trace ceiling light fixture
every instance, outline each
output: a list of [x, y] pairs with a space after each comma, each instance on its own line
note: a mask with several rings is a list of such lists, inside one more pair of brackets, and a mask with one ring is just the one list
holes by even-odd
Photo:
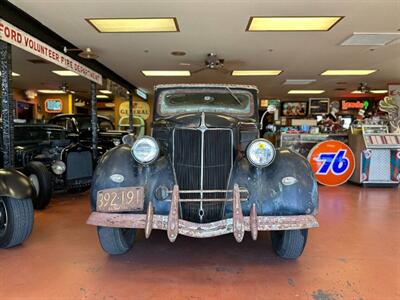
[[148, 77], [161, 76], [165, 77], [166, 76], [191, 76], [191, 75], [190, 71], [186, 70], [143, 70], [141, 71], [143, 75]]
[[101, 99], [106, 99], [110, 98], [106, 95], [103, 95], [99, 94], [101, 95], [96, 95], [96, 98]]
[[105, 33], [138, 32], [178, 32], [179, 30], [178, 24], [176, 18], [172, 17], [165, 17], [163, 18], [94, 18], [86, 19], [98, 32]]
[[72, 71], [68, 70], [53, 70], [52, 72], [60, 76], [70, 77], [75, 76], [79, 76], [78, 74]]
[[282, 70], [236, 70], [232, 71], [232, 76], [276, 76], [282, 73]]
[[369, 92], [376, 94], [384, 94], [388, 93], [388, 90], [372, 90]]
[[42, 89], [37, 91], [38, 93], [47, 94], [65, 94], [65, 91], [63, 90], [58, 90], [46, 89]]
[[106, 89], [103, 89], [98, 91], [101, 93], [104, 94], [112, 94], [112, 92], [111, 91]]
[[329, 30], [340, 21], [344, 17], [336, 16], [312, 16], [308, 17], [304, 16], [290, 16], [288, 17], [251, 17], [247, 26], [246, 31], [251, 31], [255, 32], [260, 31], [327, 31]]
[[321, 94], [325, 92], [325, 90], [291, 90], [287, 93], [290, 94]]
[[377, 71], [378, 70], [327, 70], [320, 74], [323, 76], [362, 76], [369, 75]]
[[[17, 77], [22, 76], [18, 73], [12, 72], [12, 75], [13, 77]], [[0, 75], [1, 77], [1, 73], [0, 71]]]

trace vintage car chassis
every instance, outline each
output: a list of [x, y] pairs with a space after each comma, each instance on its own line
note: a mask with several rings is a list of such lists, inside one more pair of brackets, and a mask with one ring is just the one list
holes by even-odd
[[[154, 209], [152, 203], [150, 202], [147, 209], [147, 214], [137, 214], [92, 212], [87, 221], [87, 224], [98, 226], [122, 228], [136, 228], [145, 229], [145, 237], [149, 239], [152, 229], [166, 230], [170, 241], [174, 242], [179, 234], [196, 238], [206, 238], [233, 233], [237, 242], [242, 242], [245, 231], [250, 231], [253, 240], [257, 240], [258, 231], [267, 231], [290, 230], [313, 228], [320, 227], [314, 215], [271, 216], [257, 216], [256, 210], [256, 206], [253, 202], [251, 209], [250, 216], [244, 216], [242, 212], [241, 203], [241, 199], [239, 186], [235, 184], [232, 192], [233, 196], [233, 217], [209, 223], [196, 223], [184, 220], [179, 218], [179, 211], [180, 193], [177, 185], [174, 186], [171, 199], [171, 207], [168, 215], [154, 215]], [[207, 199], [202, 200], [207, 202]]]

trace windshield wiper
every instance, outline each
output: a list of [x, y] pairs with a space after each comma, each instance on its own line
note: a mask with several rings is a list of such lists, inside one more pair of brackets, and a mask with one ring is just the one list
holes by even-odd
[[239, 105], [240, 105], [242, 104], [238, 97], [235, 95], [234, 94], [230, 88], [228, 87], [225, 88], [228, 90], [230, 94]]

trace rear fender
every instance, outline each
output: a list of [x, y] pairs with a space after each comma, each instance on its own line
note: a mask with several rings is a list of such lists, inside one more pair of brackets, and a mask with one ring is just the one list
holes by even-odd
[[29, 179], [29, 178], [20, 172], [13, 169], [0, 169], [0, 197], [9, 197], [17, 199], [32, 199], [32, 194], [33, 188]]
[[[123, 187], [144, 187], [145, 199], [145, 203], [143, 213], [147, 208], [149, 201], [153, 202], [154, 208], [154, 213], [161, 214], [168, 214], [170, 205], [170, 202], [157, 200], [154, 193], [157, 187], [164, 185], [171, 191], [175, 183], [173, 170], [169, 159], [165, 156], [160, 157], [154, 162], [146, 166], [144, 166], [135, 161], [131, 153], [131, 148], [127, 145], [121, 145], [112, 149], [105, 153], [99, 162], [94, 173], [91, 192], [91, 202], [92, 210], [96, 209], [97, 191], [104, 189]], [[112, 180], [111, 176], [116, 174], [123, 175], [123, 181], [119, 183]], [[171, 199], [169, 194], [168, 199]]]
[[[246, 158], [242, 158], [236, 161], [229, 185], [230, 190], [236, 182], [240, 187], [248, 189], [249, 193], [248, 201], [242, 202], [243, 215], [249, 215], [252, 204], [256, 205], [257, 215], [268, 216], [293, 215], [316, 214], [318, 206], [318, 195], [317, 184], [312, 171], [308, 162], [305, 158], [287, 149], [277, 149], [276, 157], [274, 161], [271, 165], [264, 168], [257, 168], [251, 165]], [[225, 214], [228, 218], [232, 216], [232, 202], [227, 202], [225, 209]]]

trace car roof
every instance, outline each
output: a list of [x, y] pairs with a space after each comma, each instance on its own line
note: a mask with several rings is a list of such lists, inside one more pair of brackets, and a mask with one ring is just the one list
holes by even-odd
[[258, 88], [256, 86], [252, 85], [229, 84], [204, 84], [200, 83], [196, 84], [195, 83], [191, 84], [160, 84], [155, 86], [154, 88], [155, 90], [159, 89], [172, 88], [181, 88], [179, 87], [186, 88], [227, 88], [246, 89], [250, 89], [255, 91], [258, 92]]
[[[65, 117], [86, 117], [91, 118], [91, 115], [89, 114], [75, 114], [69, 113], [71, 114], [59, 114], [51, 118], [50, 119], [50, 120]], [[105, 119], [111, 121], [111, 119], [107, 117], [101, 115], [97, 115], [97, 118]]]

